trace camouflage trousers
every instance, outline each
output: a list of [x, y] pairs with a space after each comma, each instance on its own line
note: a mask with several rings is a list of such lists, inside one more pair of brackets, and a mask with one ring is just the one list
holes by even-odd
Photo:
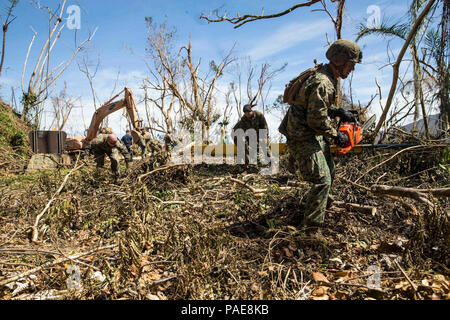
[[133, 162], [133, 151], [131, 146], [126, 146], [127, 149], [130, 155], [130, 162]]
[[102, 168], [104, 167], [105, 155], [106, 155], [110, 158], [111, 164], [111, 169], [114, 175], [119, 175], [120, 171], [120, 158], [119, 151], [115, 148], [114, 147], [110, 153], [109, 153], [102, 150], [94, 149], [92, 151], [93, 154], [96, 162], [97, 168]]
[[144, 158], [146, 156], [147, 148], [146, 142], [144, 138], [143, 137], [139, 137], [141, 138], [137, 139], [136, 143], [141, 150], [141, 157]]
[[316, 136], [315, 138], [302, 142], [292, 141], [288, 141], [288, 149], [290, 154], [295, 160], [302, 177], [306, 181], [313, 183], [311, 188], [306, 196], [305, 217], [304, 223], [307, 225], [310, 224], [324, 223], [325, 211], [331, 187], [334, 179], [335, 171], [335, 166], [333, 158], [331, 154], [329, 143], [320, 136]]

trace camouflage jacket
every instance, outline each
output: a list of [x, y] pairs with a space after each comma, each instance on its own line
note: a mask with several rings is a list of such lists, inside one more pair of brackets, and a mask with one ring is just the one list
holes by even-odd
[[152, 151], [161, 151], [163, 148], [164, 144], [158, 140], [154, 139], [150, 139], [147, 141], [147, 145], [151, 148]]
[[144, 138], [146, 142], [151, 140], [151, 136], [150, 132], [146, 131], [143, 135], [143, 139]]
[[117, 142], [115, 146], [113, 147], [109, 146], [107, 142], [108, 134], [99, 134], [97, 137], [92, 140], [90, 144], [90, 148], [92, 151], [99, 152], [104, 152], [108, 154], [112, 153], [114, 148], [118, 150], [125, 158], [125, 159], [129, 159], [129, 153], [125, 145], [119, 140]]
[[284, 120], [286, 136], [290, 140], [304, 141], [316, 136], [323, 136], [331, 139], [337, 135], [337, 131], [332, 125], [329, 115], [329, 111], [335, 108], [335, 104], [337, 81], [334, 77], [330, 65], [326, 64], [319, 67], [318, 71], [304, 82], [295, 98], [300, 104], [291, 105]]
[[233, 128], [233, 131], [240, 129], [246, 130], [252, 128], [258, 131], [260, 129], [264, 129], [268, 130], [268, 126], [266, 120], [264, 116], [261, 112], [254, 110], [253, 111], [253, 115], [251, 118], [247, 118], [244, 114], [241, 118], [236, 124]]
[[167, 145], [173, 146], [177, 143], [176, 142], [172, 136], [170, 135], [172, 134], [167, 133], [164, 137], [164, 143], [167, 147]]

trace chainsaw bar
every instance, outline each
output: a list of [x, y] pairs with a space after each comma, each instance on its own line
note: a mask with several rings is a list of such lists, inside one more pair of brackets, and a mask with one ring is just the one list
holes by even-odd
[[369, 128], [370, 128], [370, 127], [376, 120], [376, 115], [371, 115], [373, 116], [368, 119], [370, 120], [368, 120], [362, 125], [361, 126], [361, 127], [363, 131], [363, 132]]

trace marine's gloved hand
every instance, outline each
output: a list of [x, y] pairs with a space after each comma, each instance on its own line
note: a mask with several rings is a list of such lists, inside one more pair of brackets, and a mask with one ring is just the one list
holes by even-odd
[[330, 113], [331, 117], [339, 117], [342, 122], [355, 122], [356, 120], [355, 116], [357, 115], [357, 111], [355, 110], [346, 110], [342, 108], [338, 108], [336, 109], [332, 109]]
[[334, 138], [335, 142], [338, 147], [345, 147], [346, 145], [349, 141], [349, 139], [347, 135], [341, 132], [338, 132], [337, 136]]

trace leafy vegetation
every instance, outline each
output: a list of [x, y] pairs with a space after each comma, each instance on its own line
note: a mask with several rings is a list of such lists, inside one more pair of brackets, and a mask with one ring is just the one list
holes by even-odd
[[29, 156], [29, 150], [28, 131], [31, 129], [28, 125], [20, 120], [9, 106], [0, 101], [0, 147], [3, 153], [0, 153], [0, 157], [5, 157], [12, 154], [19, 156], [22, 158]]

